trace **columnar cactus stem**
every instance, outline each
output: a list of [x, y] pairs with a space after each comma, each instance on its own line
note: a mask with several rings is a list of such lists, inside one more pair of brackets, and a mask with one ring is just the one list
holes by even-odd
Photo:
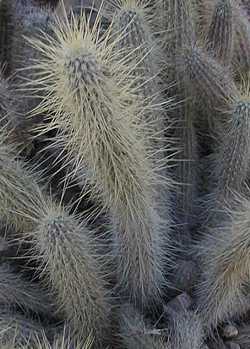
[[40, 132], [44, 132], [54, 127], [59, 129], [58, 137], [63, 143], [71, 156], [75, 157], [75, 168], [86, 168], [86, 179], [92, 187], [92, 193], [110, 212], [114, 225], [114, 251], [117, 260], [118, 290], [143, 307], [159, 299], [164, 280], [162, 272], [164, 257], [161, 249], [165, 239], [162, 229], [162, 220], [157, 212], [158, 208], [155, 202], [155, 189], [159, 183], [157, 171], [153, 169], [152, 153], [146, 144], [144, 134], [147, 124], [137, 121], [143, 111], [136, 101], [136, 93], [133, 93], [134, 80], [133, 67], [123, 65], [127, 58], [122, 57], [121, 52], [113, 49], [117, 46], [117, 41], [110, 43], [110, 35], [99, 38], [97, 29], [99, 18], [93, 28], [89, 28], [88, 22], [83, 17], [79, 27], [73, 16], [71, 23], [66, 20], [55, 28], [56, 41], [51, 40], [50, 46], [34, 40], [34, 46], [45, 53], [44, 58], [38, 66], [38, 83], [48, 91], [49, 99], [45, 98], [39, 109], [54, 115], [50, 123]]
[[225, 68], [223, 67], [202, 48], [195, 44], [184, 47], [179, 67], [181, 72], [186, 76], [185, 78], [195, 90], [197, 95], [203, 97], [203, 101], [213, 110], [227, 106], [229, 99], [233, 97], [237, 92], [235, 85], [231, 76]]
[[230, 0], [216, 0], [214, 6], [212, 18], [209, 27], [206, 40], [208, 49], [217, 60], [224, 66], [229, 66], [232, 61], [234, 42], [234, 32], [235, 28], [234, 24], [234, 13], [232, 4]]
[[59, 313], [63, 312], [72, 327], [72, 331], [75, 336], [84, 339], [92, 333], [97, 344], [103, 340], [104, 333], [109, 323], [109, 316], [110, 306], [105, 282], [93, 236], [84, 222], [80, 222], [58, 204], [54, 203], [41, 189], [35, 175], [24, 163], [11, 153], [10, 147], [2, 144], [0, 148], [0, 158], [1, 168], [0, 183], [1, 217], [6, 219], [9, 224], [13, 224], [20, 233], [20, 239], [27, 242], [32, 241], [33, 257], [41, 266], [40, 274], [46, 282], [46, 286], [50, 288], [56, 298], [56, 305]]
[[234, 208], [230, 215], [225, 215], [224, 219], [219, 223], [211, 228], [203, 239], [198, 245], [201, 257], [202, 269], [202, 276], [196, 290], [197, 300], [197, 304], [205, 327], [208, 331], [212, 328], [216, 328], [218, 324], [233, 317], [236, 318], [249, 311], [249, 299], [246, 287], [249, 282], [250, 272], [249, 247], [249, 216], [250, 204], [248, 200], [240, 198], [235, 201], [233, 205]]
[[233, 192], [243, 193], [246, 182], [248, 176], [250, 160], [250, 98], [247, 96], [240, 96], [233, 104], [232, 102], [231, 110], [228, 114], [229, 118], [222, 132], [221, 138], [221, 143], [219, 146], [219, 150], [215, 155], [215, 160], [214, 164], [215, 168], [214, 172], [217, 183], [214, 190], [215, 198], [221, 205], [229, 199]]
[[240, 8], [236, 7], [235, 12], [235, 27], [236, 25], [235, 32], [236, 32], [235, 37], [235, 46], [233, 59], [234, 67], [238, 72], [242, 75], [248, 74], [250, 67], [250, 23], [245, 12]]

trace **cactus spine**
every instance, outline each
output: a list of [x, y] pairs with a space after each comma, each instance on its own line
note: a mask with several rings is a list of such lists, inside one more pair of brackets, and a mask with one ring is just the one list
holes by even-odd
[[94, 245], [91, 239], [91, 233], [83, 222], [79, 222], [58, 204], [54, 203], [41, 189], [34, 175], [24, 163], [15, 156], [11, 154], [9, 146], [1, 145], [0, 150], [0, 162], [2, 167], [0, 181], [1, 215], [6, 218], [9, 224], [14, 224], [19, 232], [21, 240], [33, 242], [34, 259], [41, 264], [40, 274], [55, 295], [59, 313], [63, 312], [66, 318], [73, 327], [76, 336], [87, 338], [92, 332], [97, 343], [102, 340], [103, 329], [108, 325], [108, 315], [110, 306], [107, 299], [107, 293], [103, 276]]
[[37, 323], [26, 318], [18, 313], [14, 313], [6, 308], [1, 308], [0, 324], [1, 328], [0, 339], [0, 347], [7, 348], [11, 348], [13, 345], [13, 349], [19, 347], [19, 348], [26, 347], [27, 344], [34, 345], [37, 341], [37, 339], [42, 337], [44, 332], [42, 326]]
[[236, 20], [235, 27], [236, 25], [235, 33], [236, 31], [235, 38], [235, 47], [233, 59], [234, 66], [236, 70], [240, 73], [240, 75], [248, 74], [250, 67], [250, 30], [250, 25], [247, 17], [244, 11], [240, 8], [236, 6], [235, 11], [235, 16]]
[[226, 69], [219, 64], [215, 59], [209, 56], [207, 52], [196, 44], [190, 46], [183, 49], [181, 61], [184, 67], [184, 72], [188, 81], [194, 85], [196, 93], [202, 97], [204, 102], [213, 110], [227, 106], [228, 100], [236, 94], [236, 88], [231, 76]]
[[51, 98], [43, 102], [40, 108], [56, 114], [50, 122], [41, 132], [54, 127], [58, 129], [58, 139], [63, 141], [68, 152], [74, 157], [77, 153], [75, 168], [86, 168], [87, 181], [91, 186], [95, 197], [102, 200], [103, 204], [110, 212], [114, 225], [114, 252], [117, 258], [118, 289], [123, 292], [137, 303], [144, 305], [159, 298], [163, 278], [162, 271], [163, 255], [161, 251], [161, 245], [164, 240], [162, 232], [161, 220], [152, 204], [154, 197], [154, 183], [158, 183], [157, 173], [153, 169], [152, 161], [144, 140], [144, 124], [138, 123], [138, 118], [142, 111], [137, 105], [134, 94], [129, 91], [133, 82], [130, 74], [131, 66], [124, 67], [123, 63], [126, 58], [119, 59], [120, 53], [112, 49], [117, 46], [117, 42], [109, 43], [110, 35], [99, 38], [97, 30], [99, 18], [91, 30], [83, 17], [79, 28], [73, 17], [72, 23], [65, 22], [55, 29], [58, 44], [52, 40], [50, 47], [44, 46], [42, 42], [33, 42], [41, 50], [49, 49], [50, 53], [45, 58], [38, 67], [41, 71], [42, 86], [45, 85]]
[[249, 301], [245, 287], [249, 280], [249, 210], [250, 208], [248, 200], [240, 198], [234, 202], [234, 209], [222, 222], [213, 227], [199, 244], [202, 264], [202, 275], [196, 291], [198, 307], [206, 329], [216, 328], [218, 324], [225, 320], [233, 317], [237, 318], [249, 309]]
[[171, 347], [177, 349], [202, 349], [204, 342], [204, 334], [201, 320], [198, 314], [190, 310], [184, 310], [175, 314], [173, 321], [170, 325], [170, 337]]
[[46, 298], [46, 294], [45, 290], [40, 290], [38, 286], [34, 283], [28, 282], [18, 274], [14, 272], [12, 268], [8, 264], [0, 265], [0, 303], [3, 304], [10, 306], [8, 307], [16, 306], [20, 307], [24, 311], [30, 310], [36, 313], [47, 314], [48, 310], [53, 313], [52, 303], [48, 296]]
[[125, 304], [121, 306], [119, 317], [120, 327], [120, 333], [121, 341], [125, 349], [135, 349], [133, 348], [142, 349], [169, 349], [167, 341], [164, 337], [158, 333], [154, 334], [154, 329], [149, 330], [151, 329], [146, 323], [143, 317], [131, 304]]
[[211, 21], [206, 38], [207, 42], [208, 50], [212, 52], [213, 56], [217, 58], [220, 63], [225, 66], [229, 66], [231, 63], [233, 54], [234, 42], [234, 13], [232, 4], [230, 0], [216, 0], [214, 7]]
[[221, 131], [221, 144], [215, 157], [216, 161], [214, 162], [215, 168], [215, 176], [217, 180], [217, 184], [215, 189], [215, 198], [221, 204], [222, 204], [229, 199], [233, 192], [243, 193], [244, 187], [248, 176], [250, 157], [250, 105], [249, 92], [247, 91], [234, 99], [231, 104], [226, 123]]
[[[182, 244], [190, 240], [190, 229], [192, 224], [195, 207], [195, 203], [197, 198], [197, 165], [198, 157], [196, 131], [194, 125], [194, 112], [192, 104], [189, 99], [190, 93], [183, 75], [179, 70], [178, 61], [180, 55], [185, 45], [190, 45], [195, 39], [195, 28], [194, 15], [195, 11], [194, 4], [192, 0], [185, 1], [181, 0], [170, 0], [168, 6], [168, 20], [170, 27], [170, 36], [167, 45], [169, 50], [170, 68], [172, 68], [173, 79], [177, 82], [175, 92], [179, 103], [173, 113], [176, 120], [176, 124], [175, 136], [178, 141], [177, 147], [179, 151], [177, 156], [176, 173], [176, 179], [180, 185], [177, 189], [177, 208], [179, 212], [177, 215], [178, 222], [182, 222], [180, 229], [183, 233], [181, 239]], [[183, 102], [185, 99], [185, 105]]]

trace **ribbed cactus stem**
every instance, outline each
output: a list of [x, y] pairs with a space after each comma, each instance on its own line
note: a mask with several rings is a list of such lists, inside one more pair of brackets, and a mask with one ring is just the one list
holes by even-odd
[[248, 176], [250, 159], [250, 100], [248, 96], [240, 96], [232, 105], [228, 116], [229, 118], [221, 131], [221, 143], [219, 147], [219, 151], [215, 154], [215, 170], [214, 170], [217, 182], [215, 190], [215, 199], [223, 204], [229, 199], [233, 192], [243, 193], [244, 187]]
[[250, 23], [245, 12], [240, 8], [236, 8], [235, 13], [235, 43], [233, 59], [234, 67], [241, 75], [248, 74], [250, 67]]
[[11, 154], [10, 146], [0, 145], [0, 154], [1, 171], [0, 182], [1, 217], [5, 218], [9, 224], [14, 224], [20, 233], [20, 238], [27, 242], [32, 241], [32, 246], [34, 253], [33, 258], [40, 263], [41, 267], [38, 271], [56, 296], [56, 305], [59, 313], [63, 312], [73, 329], [72, 331], [76, 337], [86, 338], [92, 333], [97, 343], [101, 342], [103, 338], [103, 330], [108, 327], [110, 305], [107, 299], [106, 283], [101, 268], [101, 263], [98, 259], [98, 253], [95, 247], [94, 237], [86, 226], [84, 221], [80, 222], [58, 204], [52, 202], [50, 198], [42, 191], [35, 175], [22, 161], [17, 159], [15, 155]]
[[176, 174], [179, 185], [177, 188], [177, 198], [178, 216], [182, 224], [180, 230], [184, 233], [181, 238], [182, 242], [187, 242], [190, 238], [189, 231], [195, 219], [195, 207], [197, 203], [198, 195], [198, 190], [197, 186], [198, 180], [198, 170], [197, 166], [199, 160], [197, 136], [193, 118], [194, 109], [190, 100], [186, 100], [185, 106], [178, 106], [178, 112], [181, 120], [178, 124], [176, 131], [176, 136], [178, 140], [179, 153], [178, 154], [178, 162], [176, 166]]
[[[74, 21], [71, 26], [66, 22], [55, 29], [58, 43], [52, 41], [50, 47], [50, 53], [40, 64], [42, 86], [44, 83], [50, 96], [49, 101], [45, 98], [40, 109], [56, 112], [59, 107], [60, 113], [55, 113], [54, 119], [40, 132], [45, 132], [52, 127], [58, 127], [61, 131], [58, 135], [71, 155], [76, 158], [75, 168], [86, 168], [86, 176], [89, 183], [92, 187], [92, 193], [110, 212], [114, 225], [115, 254], [117, 259], [117, 270], [119, 290], [141, 305], [148, 305], [148, 301], [154, 301], [159, 298], [161, 286], [163, 281], [162, 266], [164, 258], [161, 246], [163, 242], [162, 221], [159, 217], [154, 199], [155, 195], [154, 189], [159, 180], [156, 172], [153, 167], [149, 152], [144, 140], [144, 123], [137, 123], [141, 112], [136, 103], [136, 96], [131, 91], [131, 87], [134, 83], [133, 76], [130, 72], [131, 68], [124, 66], [124, 56], [120, 61], [121, 53], [113, 50], [117, 43], [109, 43], [110, 36], [99, 38], [95, 29], [91, 30], [83, 17], [79, 28]], [[43, 42], [34, 42], [35, 46], [43, 50]]]
[[235, 201], [233, 206], [234, 210], [224, 217], [223, 221], [212, 228], [199, 244], [199, 248], [201, 256], [202, 276], [196, 290], [197, 304], [206, 329], [216, 328], [219, 323], [231, 318], [236, 318], [246, 313], [249, 309], [249, 301], [248, 292], [245, 288], [249, 281], [250, 274], [249, 245], [249, 220], [250, 204], [248, 200], [240, 198]]
[[[137, 65], [133, 71], [135, 78], [134, 86], [137, 90], [138, 97], [147, 104], [147, 107], [141, 116], [143, 123], [151, 125], [147, 129], [149, 136], [150, 146], [156, 150], [163, 145], [164, 120], [166, 117], [164, 113], [167, 106], [167, 101], [163, 99], [162, 92], [162, 86], [160, 77], [161, 63], [163, 58], [163, 54], [158, 41], [153, 35], [150, 23], [152, 19], [147, 5], [147, 1], [135, 0], [119, 0], [116, 5], [113, 23], [113, 31], [122, 38], [118, 42], [118, 49], [126, 50], [126, 54], [130, 52], [131, 64]], [[163, 151], [160, 153], [158, 157], [164, 157]]]
[[39, 58], [39, 54], [29, 45], [25, 39], [25, 37], [31, 38], [40, 34], [40, 31], [47, 32], [52, 21], [52, 13], [48, 6], [47, 8], [42, 8], [31, 3], [15, 0], [9, 3], [10, 22], [11, 29], [9, 35], [9, 39], [11, 43], [11, 54], [10, 58], [12, 73], [17, 72], [18, 77], [23, 79], [27, 78], [27, 74], [31, 74], [31, 70], [25, 70], [21, 71], [21, 69], [26, 68], [33, 63], [33, 59]]
[[[157, 173], [164, 178], [165, 182], [170, 182], [168, 165], [166, 157], [167, 143], [164, 134], [166, 128], [167, 120], [166, 110], [170, 101], [164, 96], [162, 91], [163, 87], [162, 81], [160, 76], [163, 57], [163, 51], [161, 47], [161, 43], [154, 35], [152, 28], [152, 24], [154, 16], [148, 2], [143, 0], [120, 0], [115, 2], [115, 12], [112, 29], [121, 39], [117, 41], [117, 50], [123, 50], [128, 54], [131, 66], [135, 65], [133, 72], [135, 93], [142, 102], [145, 107], [140, 114], [140, 120], [137, 121], [145, 126], [144, 133], [144, 139], [145, 145], [153, 155], [152, 158]], [[162, 208], [160, 216], [164, 217], [165, 222], [170, 226], [170, 202], [170, 185], [162, 186], [160, 181], [158, 187], [155, 191], [155, 195], [153, 199]], [[170, 228], [166, 227], [166, 235]]]
[[234, 24], [234, 19], [233, 15], [234, 13], [232, 4], [230, 0], [216, 0], [214, 6], [213, 13], [209, 27], [207, 35], [207, 46], [209, 51], [211, 51], [213, 56], [224, 66], [229, 66], [231, 63], [233, 54], [234, 36], [234, 31], [235, 29]]
[[6, 1], [0, 1], [0, 26], [1, 30], [0, 41], [0, 63], [1, 65], [5, 64], [6, 65], [8, 64], [7, 60], [8, 46], [9, 45], [7, 37], [8, 37], [8, 32], [7, 34], [8, 29], [7, 28], [8, 14]]
[[214, 58], [210, 57], [205, 50], [195, 44], [191, 45], [185, 47], [183, 50], [179, 68], [180, 70], [185, 76], [186, 81], [190, 83], [190, 88], [194, 89], [196, 95], [203, 97], [203, 102], [204, 102], [214, 109], [224, 107], [228, 105], [228, 101], [237, 91], [231, 76], [226, 69], [219, 64]]
[[171, 31], [170, 41], [170, 45], [172, 44], [173, 51], [171, 53], [173, 58], [176, 59], [176, 58], [183, 46], [187, 44], [187, 42], [193, 42], [195, 39], [195, 24], [194, 19], [195, 13], [195, 9], [193, 0], [170, 0], [168, 6], [167, 13], [168, 11], [168, 16], [169, 28]]
[[178, 149], [177, 158], [176, 171], [175, 175], [179, 185], [176, 190], [177, 194], [177, 214], [178, 222], [181, 222], [180, 230], [182, 231], [181, 238], [182, 242], [189, 240], [189, 232], [190, 225], [194, 211], [194, 204], [196, 200], [197, 192], [196, 193], [197, 185], [197, 147], [196, 132], [194, 126], [194, 111], [192, 105], [189, 100], [190, 92], [185, 84], [184, 74], [178, 70], [178, 62], [180, 54], [185, 46], [194, 41], [195, 37], [195, 24], [194, 19], [195, 11], [194, 2], [191, 0], [186, 1], [180, 0], [171, 0], [168, 4], [168, 9], [167, 9], [170, 32], [168, 40], [168, 44], [170, 49], [170, 66], [173, 65], [172, 78], [177, 82], [175, 90], [179, 103], [173, 113], [173, 117], [177, 120], [177, 126], [175, 132], [175, 136], [178, 141], [177, 145]]
[[27, 135], [32, 127], [32, 120], [28, 117], [28, 113], [38, 105], [40, 98], [35, 92], [31, 83], [33, 72], [32, 67], [35, 61], [39, 61], [41, 55], [35, 49], [31, 47], [27, 40], [35, 37], [43, 32], [43, 41], [47, 40], [45, 34], [50, 32], [50, 26], [53, 21], [53, 13], [51, 7], [41, 7], [30, 1], [23, 1], [15, 0], [11, 1], [7, 1], [7, 3], [9, 18], [7, 26], [8, 30], [8, 35], [7, 39], [9, 44], [8, 65], [10, 73], [13, 77], [13, 82], [16, 89], [16, 92], [22, 102], [17, 105], [18, 111], [22, 117], [23, 129], [25, 125]]
[[[167, 1], [160, 1], [161, 6], [163, 7], [162, 11], [166, 19], [165, 22], [166, 31], [162, 35], [163, 39], [163, 45], [165, 49], [165, 54], [168, 68], [165, 74], [165, 78], [170, 85], [173, 81], [177, 81], [177, 87], [183, 87], [182, 83], [183, 79], [183, 74], [179, 74], [178, 67], [178, 63], [179, 57], [182, 51], [183, 47], [189, 44], [194, 41], [196, 37], [195, 28], [195, 9], [193, 0], [171, 0]], [[177, 94], [181, 93], [178, 90]]]

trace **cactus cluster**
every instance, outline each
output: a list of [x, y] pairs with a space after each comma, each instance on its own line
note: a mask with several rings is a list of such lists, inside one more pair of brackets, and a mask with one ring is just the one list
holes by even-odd
[[0, 349], [245, 349], [250, 348], [250, 62], [250, 2], [241, 0], [0, 0], [0, 310]]

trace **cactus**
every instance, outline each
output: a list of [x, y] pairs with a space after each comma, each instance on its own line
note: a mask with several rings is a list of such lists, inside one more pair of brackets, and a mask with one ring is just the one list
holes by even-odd
[[25, 115], [19, 109], [20, 103], [21, 103], [20, 99], [16, 95], [15, 88], [11, 84], [11, 82], [4, 78], [4, 73], [2, 70], [0, 73], [0, 124], [2, 128], [4, 127], [9, 134], [9, 141], [13, 143], [17, 142], [23, 147], [27, 148], [30, 142], [28, 138], [27, 129], [27, 124], [25, 119]]
[[[67, 335], [64, 333], [58, 335], [53, 341], [49, 341], [46, 337], [45, 335], [41, 338], [37, 337], [37, 339], [34, 344], [33, 342], [31, 345], [28, 343], [30, 349], [70, 349], [72, 348], [72, 344], [69, 340]], [[78, 343], [74, 344], [74, 348], [77, 349], [92, 349], [93, 347], [93, 340], [90, 335], [84, 342], [85, 343]], [[6, 349], [8, 348], [4, 348], [0, 347], [2, 349]], [[9, 346], [8, 349], [10, 349]]]
[[9, 348], [13, 345], [13, 348], [19, 347], [26, 347], [27, 343], [33, 343], [33, 346], [37, 342], [37, 338], [41, 337], [43, 335], [44, 331], [40, 324], [30, 320], [17, 313], [12, 312], [6, 308], [1, 308], [0, 324], [1, 328], [0, 341], [0, 347], [5, 346]]
[[147, 326], [143, 317], [132, 305], [128, 304], [124, 304], [119, 311], [120, 313], [119, 319], [120, 325], [120, 333], [121, 341], [125, 349], [135, 349], [133, 348], [142, 349], [166, 349], [170, 348], [167, 343], [167, 339], [156, 330]]
[[[152, 144], [150, 146], [156, 151], [163, 142], [164, 120], [166, 112], [164, 113], [167, 102], [163, 100], [162, 91], [162, 85], [160, 77], [161, 63], [163, 59], [163, 53], [161, 49], [161, 44], [154, 37], [150, 24], [152, 20], [150, 16], [148, 8], [146, 7], [147, 3], [139, 0], [124, 0], [118, 1], [114, 9], [111, 7], [115, 14], [112, 28], [115, 34], [119, 37], [117, 47], [121, 50], [130, 53], [131, 64], [135, 64], [136, 68], [133, 70], [135, 77], [135, 87], [137, 87], [139, 97], [147, 103], [146, 108], [142, 115], [142, 120], [145, 125], [150, 125], [147, 129]], [[162, 153], [157, 155], [162, 158]]]
[[235, 15], [236, 19], [235, 40], [235, 47], [234, 52], [233, 61], [235, 68], [239, 73], [244, 75], [248, 73], [250, 68], [249, 64], [250, 60], [249, 54], [250, 50], [250, 24], [244, 11], [240, 8], [236, 7]]
[[202, 349], [204, 342], [204, 335], [203, 331], [202, 322], [198, 314], [190, 310], [184, 310], [174, 315], [173, 320], [170, 326], [170, 342], [173, 348], [178, 349]]
[[48, 311], [53, 314], [53, 307], [49, 298], [44, 291], [42, 292], [37, 285], [27, 281], [18, 274], [14, 272], [13, 268], [8, 264], [4, 264], [0, 266], [0, 303], [8, 305], [10, 307], [15, 306], [20, 308], [24, 311], [30, 310], [33, 312], [42, 314], [47, 315]]
[[233, 8], [231, 0], [216, 0], [214, 7], [213, 14], [206, 37], [208, 49], [212, 54], [223, 65], [228, 67], [231, 63], [233, 54], [234, 44], [234, 14]]
[[31, 74], [32, 70], [22, 70], [26, 67], [32, 65], [33, 60], [39, 58], [38, 52], [32, 49], [25, 38], [26, 37], [36, 37], [41, 31], [45, 32], [49, 31], [49, 26], [53, 19], [51, 11], [49, 8], [41, 8], [29, 2], [15, 1], [11, 1], [8, 6], [9, 6], [8, 11], [11, 15], [11, 19], [8, 39], [10, 40], [11, 46], [9, 54], [10, 54], [9, 60], [12, 72], [17, 74], [18, 80], [27, 78], [27, 72]]
[[[13, 224], [21, 232], [20, 239], [33, 241], [34, 259], [40, 261], [40, 272], [44, 279], [56, 296], [58, 310], [63, 311], [66, 317], [72, 324], [77, 336], [83, 337], [89, 335], [93, 329], [96, 341], [100, 341], [102, 329], [108, 325], [108, 304], [104, 282], [99, 266], [90, 233], [83, 223], [79, 222], [58, 204], [54, 203], [41, 189], [35, 175], [19, 160], [14, 156], [10, 156], [11, 152], [8, 146], [2, 145], [0, 151], [0, 157], [2, 165], [0, 184], [1, 211], [2, 217], [6, 217], [9, 224]], [[7, 218], [12, 211], [13, 222]]]
[[183, 47], [188, 42], [193, 42], [195, 39], [195, 4], [193, 0], [189, 0], [185, 1], [181, 0], [169, 0], [168, 9], [168, 15], [169, 27], [171, 32], [170, 49], [170, 54], [173, 58], [176, 64], [176, 59], [178, 54], [179, 54]]
[[249, 241], [249, 200], [238, 197], [233, 203], [233, 211], [229, 210], [229, 214], [225, 216], [221, 223], [218, 223], [212, 227], [212, 232], [208, 232], [199, 244], [201, 262], [203, 267], [200, 281], [197, 286], [196, 292], [198, 308], [200, 309], [201, 317], [207, 330], [214, 328], [221, 322], [234, 317], [238, 317], [245, 313], [249, 308], [248, 304], [249, 300], [245, 286], [249, 281], [249, 255], [248, 251]]
[[250, 184], [249, 121], [249, 19], [250, 1], [243, 0], [0, 0], [0, 275], [0, 348], [51, 349], [149, 348], [190, 349], [247, 348], [249, 344], [249, 234]]
[[225, 203], [229, 199], [233, 192], [243, 193], [246, 189], [244, 188], [248, 177], [250, 156], [250, 146], [249, 139], [250, 135], [249, 112], [250, 108], [249, 89], [248, 83], [245, 83], [246, 86], [242, 92], [231, 101], [227, 119], [220, 134], [221, 139], [221, 143], [218, 150], [215, 155], [214, 166], [215, 169], [213, 174], [216, 179], [216, 186], [214, 190], [215, 199], [221, 204]]
[[[162, 233], [162, 222], [157, 211], [158, 207], [154, 200], [154, 188], [159, 182], [157, 171], [153, 169], [151, 154], [144, 140], [144, 123], [138, 124], [138, 117], [142, 111], [136, 102], [134, 94], [129, 91], [133, 82], [130, 79], [130, 71], [123, 64], [124, 58], [119, 60], [120, 55], [119, 51], [114, 53], [113, 49], [117, 43], [109, 43], [110, 36], [98, 38], [98, 34], [95, 30], [98, 26], [98, 21], [93, 29], [89, 28], [88, 23], [83, 17], [79, 29], [73, 18], [73, 26], [69, 28], [69, 22], [60, 25], [55, 31], [59, 45], [55, 42], [51, 47], [53, 51], [39, 64], [37, 68], [42, 80], [42, 88], [44, 84], [50, 96], [53, 92], [53, 103], [49, 105], [46, 97], [39, 108], [54, 114], [59, 104], [61, 113], [52, 118], [49, 125], [41, 126], [41, 132], [45, 132], [54, 127], [58, 129], [57, 142], [62, 140], [71, 157], [75, 157], [75, 168], [85, 168], [87, 181], [92, 187], [92, 195], [102, 200], [104, 207], [109, 210], [114, 226], [114, 252], [117, 258], [118, 274], [121, 279], [118, 289], [124, 292], [126, 296], [143, 305], [147, 304], [151, 300], [158, 300], [163, 279], [162, 271], [164, 256], [161, 252], [164, 237]], [[41, 50], [45, 48], [42, 42], [35, 41], [34, 46]], [[108, 69], [112, 60], [112, 70]], [[49, 68], [52, 74], [46, 74]], [[80, 101], [86, 101], [83, 106]], [[51, 84], [55, 85], [51, 91]]]
[[239, 347], [242, 349], [247, 349], [249, 346], [250, 341], [249, 330], [249, 323], [243, 323], [238, 329], [239, 332], [237, 336], [233, 339], [235, 343], [236, 343], [241, 346]]
[[197, 180], [198, 176], [197, 165], [199, 156], [198, 151], [197, 135], [194, 123], [195, 119], [195, 115], [193, 105], [189, 99], [190, 93], [185, 82], [184, 76], [179, 70], [178, 64], [179, 56], [185, 46], [191, 44], [195, 39], [195, 6], [192, 0], [185, 1], [181, 0], [171, 0], [169, 3], [169, 20], [170, 32], [167, 42], [168, 53], [171, 69], [173, 65], [173, 78], [177, 81], [175, 91], [179, 104], [172, 113], [172, 117], [176, 122], [176, 127], [174, 130], [174, 134], [177, 139], [177, 148], [179, 152], [176, 157], [176, 165], [175, 180], [179, 182], [179, 187], [177, 187], [176, 204], [179, 214], [176, 215], [178, 223], [181, 222], [180, 232], [181, 231], [180, 243], [182, 248], [188, 242], [190, 242], [190, 232], [193, 222], [193, 216], [195, 213], [195, 204], [197, 200]]
[[184, 47], [179, 64], [180, 71], [184, 73], [186, 77], [185, 79], [190, 83], [190, 88], [194, 89], [195, 93], [202, 97], [202, 101], [206, 103], [212, 110], [225, 107], [227, 104], [229, 99], [236, 94], [236, 87], [232, 78], [226, 69], [219, 64], [216, 60], [209, 56], [207, 52], [196, 44], [192, 44], [192, 45]]
[[[45, 33], [49, 33], [50, 26], [53, 22], [53, 17], [52, 10], [48, 7], [41, 8], [30, 1], [18, 1], [20, 0], [10, 1], [7, 0], [6, 6], [10, 19], [7, 26], [7, 40], [10, 47], [8, 51], [8, 58], [7, 56], [9, 74], [13, 74], [12, 83], [15, 89], [15, 93], [22, 102], [17, 104], [17, 111], [19, 115], [19, 119], [20, 131], [23, 127], [26, 139], [30, 139], [31, 126], [31, 120], [27, 117], [29, 112], [36, 107], [40, 99], [34, 92], [32, 84], [30, 84], [30, 80], [32, 79], [33, 71], [31, 67], [34, 61], [40, 59], [38, 51], [33, 49], [29, 44], [25, 37], [35, 37], [43, 32], [44, 41], [46, 40]], [[23, 85], [25, 82], [25, 94]]]

